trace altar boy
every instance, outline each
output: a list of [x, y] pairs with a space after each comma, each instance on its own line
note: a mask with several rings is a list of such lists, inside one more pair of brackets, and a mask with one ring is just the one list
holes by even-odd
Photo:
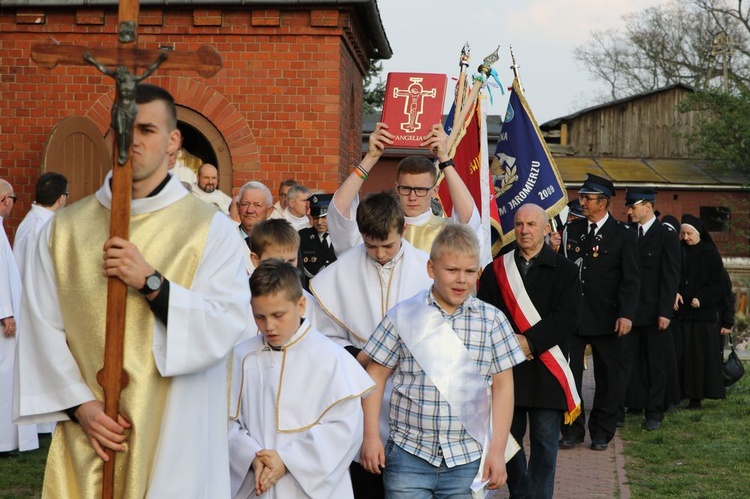
[[240, 343], [235, 349], [233, 367], [234, 371], [230, 411], [231, 419], [229, 435], [230, 467], [233, 498], [244, 498], [264, 494], [268, 498], [353, 498], [348, 468], [361, 443], [362, 433], [362, 414], [360, 398], [373, 389], [373, 382], [353, 357], [313, 328], [307, 319], [303, 319], [305, 303], [297, 270], [288, 263], [272, 259], [261, 262], [250, 278], [251, 302], [255, 320], [262, 334]]
[[[372, 360], [366, 369], [378, 385], [374, 393], [363, 401], [365, 420], [361, 461], [363, 468], [380, 475], [382, 466], [386, 497], [439, 497], [472, 498], [472, 486], [486, 481], [489, 489], [497, 489], [505, 483], [507, 477], [504, 458], [513, 411], [513, 366], [524, 361], [525, 357], [505, 316], [497, 309], [471, 296], [480, 272], [477, 236], [466, 225], [447, 225], [434, 241], [427, 267], [428, 274], [434, 281], [434, 285], [390, 309], [363, 349]], [[393, 372], [393, 389], [390, 402], [390, 437], [384, 450], [378, 432], [378, 418], [386, 380]]]

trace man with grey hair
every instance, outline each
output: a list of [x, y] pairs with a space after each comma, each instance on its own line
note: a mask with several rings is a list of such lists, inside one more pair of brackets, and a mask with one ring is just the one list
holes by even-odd
[[295, 180], [290, 178], [282, 181], [279, 185], [278, 197], [278, 201], [274, 206], [273, 212], [269, 218], [286, 218], [287, 208], [288, 210], [287, 201], [287, 193], [290, 187], [297, 184]]
[[306, 187], [298, 184], [291, 186], [287, 192], [287, 210], [285, 218], [297, 231], [307, 228], [311, 226], [308, 216], [309, 208], [309, 203], [307, 199], [310, 195], [310, 190]]
[[250, 257], [251, 241], [250, 236], [252, 229], [256, 224], [265, 220], [269, 217], [273, 209], [273, 198], [269, 189], [262, 183], [258, 181], [249, 181], [241, 187], [238, 197], [237, 206], [240, 219], [240, 223], [238, 227], [239, 232], [246, 244], [244, 248], [245, 264], [249, 276], [254, 269]]

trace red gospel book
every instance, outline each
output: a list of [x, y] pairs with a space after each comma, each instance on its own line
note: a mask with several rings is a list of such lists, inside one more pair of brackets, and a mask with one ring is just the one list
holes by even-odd
[[419, 148], [419, 144], [432, 125], [442, 122], [442, 115], [444, 103], [447, 79], [445, 74], [415, 73], [388, 73], [385, 94], [385, 99], [381, 121], [389, 126], [388, 131], [395, 135], [394, 144], [390, 147], [411, 148]]

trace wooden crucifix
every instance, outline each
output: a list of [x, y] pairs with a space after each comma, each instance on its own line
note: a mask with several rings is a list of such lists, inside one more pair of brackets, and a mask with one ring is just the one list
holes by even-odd
[[[117, 137], [113, 162], [112, 195], [110, 227], [110, 237], [129, 239], [130, 207], [132, 188], [132, 168], [130, 150], [132, 143], [133, 127], [137, 110], [135, 100], [136, 85], [157, 69], [193, 70], [203, 77], [211, 77], [222, 68], [221, 56], [214, 49], [206, 46], [202, 47], [195, 53], [177, 53], [165, 50], [155, 51], [136, 48], [139, 7], [138, 0], [120, 0], [118, 16], [118, 46], [114, 48], [90, 48], [75, 46], [64, 46], [57, 43], [37, 44], [32, 47], [31, 56], [33, 61], [49, 69], [61, 64], [72, 65], [93, 65], [116, 82], [116, 96], [112, 110], [112, 127]], [[128, 384], [128, 376], [123, 367], [123, 350], [127, 287], [119, 278], [112, 277], [108, 280], [105, 348], [103, 369], [97, 374], [97, 381], [103, 387], [105, 413], [116, 421], [118, 415], [121, 390]], [[110, 459], [104, 463], [102, 498], [107, 499], [114, 497], [115, 452], [107, 450]], [[136, 74], [142, 68], [146, 69], [142, 74]]]

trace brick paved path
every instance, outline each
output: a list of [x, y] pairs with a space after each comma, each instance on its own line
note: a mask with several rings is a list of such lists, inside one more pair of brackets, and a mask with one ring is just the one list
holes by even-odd
[[[607, 498], [618, 497], [622, 499], [627, 499], [631, 496], [626, 481], [624, 466], [623, 445], [618, 431], [606, 452], [590, 451], [590, 440], [588, 434], [584, 443], [573, 449], [560, 450], [558, 454], [557, 468], [555, 484], [555, 498], [572, 498]], [[587, 410], [591, 407], [594, 391], [594, 386], [592, 366], [592, 359], [588, 356], [587, 361], [588, 369], [584, 371], [583, 388], [583, 396]], [[503, 499], [508, 498], [507, 487], [488, 497], [492, 499]], [[528, 440], [526, 446], [528, 453]]]

